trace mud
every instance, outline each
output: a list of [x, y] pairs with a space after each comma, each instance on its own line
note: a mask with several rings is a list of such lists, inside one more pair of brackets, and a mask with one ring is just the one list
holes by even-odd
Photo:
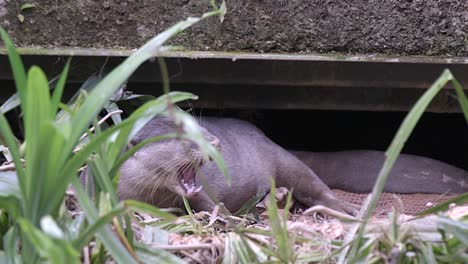
[[[370, 0], [364, 1], [314, 0], [310, 1], [294, 0], [231, 0], [226, 2], [228, 11], [223, 24], [216, 18], [210, 18], [176, 38], [171, 44], [181, 44], [192, 50], [325, 53], [333, 52], [348, 53], [374, 53], [398, 55], [437, 55], [468, 56], [468, 0], [396, 0], [380, 1]], [[0, 0], [0, 25], [8, 30], [16, 43], [23, 46], [61, 47], [136, 48], [154, 35], [185, 17], [198, 15], [211, 9], [207, 0], [174, 0], [170, 1], [156, 0], [117, 0], [113, 1], [71, 0], [59, 0], [23, 1]], [[22, 3], [35, 3], [36, 7], [20, 11]], [[25, 17], [22, 23], [18, 18], [19, 12]]]

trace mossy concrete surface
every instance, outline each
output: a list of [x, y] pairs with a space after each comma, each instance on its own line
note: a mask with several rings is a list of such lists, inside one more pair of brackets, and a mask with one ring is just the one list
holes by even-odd
[[[351, 54], [427, 55], [432, 56], [468, 56], [468, 0], [388, 0], [384, 1], [368, 0], [343, 1], [339, 0], [228, 0], [227, 5], [227, 12], [224, 22], [220, 23], [219, 18], [213, 17], [195, 26], [172, 41], [172, 44], [184, 45], [191, 50], [275, 52], [296, 53], [326, 53], [335, 52]], [[49, 48], [60, 47], [127, 48], [136, 48], [155, 35], [176, 22], [190, 16], [197, 16], [211, 9], [208, 1], [196, 0], [117, 0], [113, 1], [71, 0], [28, 0], [24, 1], [0, 0], [0, 25], [9, 31], [17, 45], [25, 47], [36, 46]], [[22, 5], [27, 3], [35, 6], [21, 11]]]

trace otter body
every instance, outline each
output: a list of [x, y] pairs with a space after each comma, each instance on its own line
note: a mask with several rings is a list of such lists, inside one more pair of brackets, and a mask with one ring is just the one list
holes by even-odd
[[[123, 199], [136, 199], [145, 201], [161, 207], [172, 206], [182, 206], [180, 195], [186, 196], [192, 208], [197, 211], [206, 210], [212, 210], [214, 204], [207, 194], [212, 193], [219, 201], [223, 202], [228, 210], [234, 212], [241, 208], [250, 198], [262, 191], [266, 192], [270, 191], [270, 177], [274, 178], [277, 186], [294, 190], [293, 195], [295, 199], [307, 206], [324, 205], [333, 209], [353, 214], [354, 208], [349, 204], [336, 198], [332, 192], [317, 176], [311, 169], [293, 155], [270, 140], [258, 129], [250, 123], [234, 119], [218, 118], [203, 118], [201, 124], [205, 130], [205, 137], [211, 141], [215, 138], [219, 140], [221, 152], [232, 180], [229, 187], [224, 177], [214, 162], [206, 162], [200, 165], [197, 173], [192, 177], [186, 168], [188, 163], [197, 158], [196, 151], [190, 144], [185, 144], [188, 149], [184, 151], [180, 140], [168, 140], [150, 144], [141, 149], [122, 166], [119, 188], [119, 196]], [[135, 136], [133, 145], [147, 138], [174, 132], [174, 126], [168, 118], [156, 118], [151, 121]], [[194, 190], [203, 185], [201, 190], [191, 193], [187, 193], [188, 188]], [[186, 185], [190, 187], [180, 187]]]
[[[215, 146], [219, 146], [231, 179], [231, 187], [227, 184], [223, 175], [213, 162], [202, 162], [201, 154], [193, 143], [172, 139], [149, 144], [135, 153], [122, 167], [118, 193], [121, 199], [137, 199], [162, 207], [183, 207], [181, 196], [186, 196], [194, 211], [211, 210], [215, 205], [208, 194], [224, 204], [229, 211], [234, 212], [241, 208], [250, 198], [260, 192], [268, 192], [270, 188], [270, 177], [274, 178], [277, 186], [292, 189], [294, 198], [306, 206], [324, 205], [333, 209], [349, 213], [354, 213], [354, 207], [347, 203], [336, 199], [329, 187], [352, 192], [367, 192], [371, 191], [384, 160], [384, 153], [377, 151], [351, 151], [320, 153], [293, 151], [289, 152], [270, 140], [254, 125], [240, 120], [223, 118], [203, 118], [201, 122], [204, 137]], [[468, 191], [468, 172], [438, 161], [421, 157], [401, 154], [397, 161], [385, 187], [385, 192], [404, 193], [460, 193]], [[150, 121], [132, 140], [131, 144], [137, 144], [147, 138], [176, 132], [176, 128], [169, 118], [159, 117]]]
[[[385, 153], [381, 151], [359, 150], [352, 151], [324, 152], [290, 151], [292, 153], [307, 165], [312, 168], [317, 175], [331, 188], [344, 190], [349, 192], [362, 193], [366, 193], [371, 191], [385, 160]], [[385, 192], [406, 194], [415, 193], [454, 194], [468, 192], [468, 172], [448, 164], [433, 159], [412, 155], [400, 154], [393, 167], [390, 173], [384, 189]]]

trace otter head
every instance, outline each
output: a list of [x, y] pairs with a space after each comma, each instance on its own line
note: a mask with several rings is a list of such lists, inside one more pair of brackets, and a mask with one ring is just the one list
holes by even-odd
[[[155, 195], [158, 190], [165, 189], [183, 196], [189, 197], [196, 194], [201, 190], [201, 186], [198, 186], [195, 177], [199, 168], [204, 164], [204, 156], [200, 151], [196, 144], [187, 139], [181, 138], [170, 138], [147, 144], [139, 150], [122, 166], [120, 184], [119, 189], [119, 193], [130, 193], [124, 198], [140, 198], [147, 199], [140, 195], [150, 196]], [[184, 124], [176, 125], [169, 117], [156, 117], [150, 121], [134, 136], [130, 142], [130, 146], [135, 145], [144, 140], [157, 136], [184, 132]], [[201, 126], [201, 133], [204, 139], [214, 146], [219, 148], [219, 139], [212, 135], [205, 129]], [[125, 190], [122, 188], [133, 188], [133, 190]]]

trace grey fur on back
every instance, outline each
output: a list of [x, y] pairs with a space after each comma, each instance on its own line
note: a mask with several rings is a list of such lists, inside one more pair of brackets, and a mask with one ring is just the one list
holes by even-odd
[[[360, 193], [370, 192], [376, 180], [385, 159], [385, 153], [381, 151], [361, 150], [353, 150], [355, 151], [321, 152], [291, 151], [296, 156], [314, 170], [321, 179], [331, 188], [341, 189], [346, 191]], [[449, 193], [454, 194], [463, 193], [468, 191], [468, 172], [461, 169], [437, 160], [413, 155], [404, 154], [400, 154], [389, 175], [384, 191], [394, 193], [433, 193], [440, 194]]]

